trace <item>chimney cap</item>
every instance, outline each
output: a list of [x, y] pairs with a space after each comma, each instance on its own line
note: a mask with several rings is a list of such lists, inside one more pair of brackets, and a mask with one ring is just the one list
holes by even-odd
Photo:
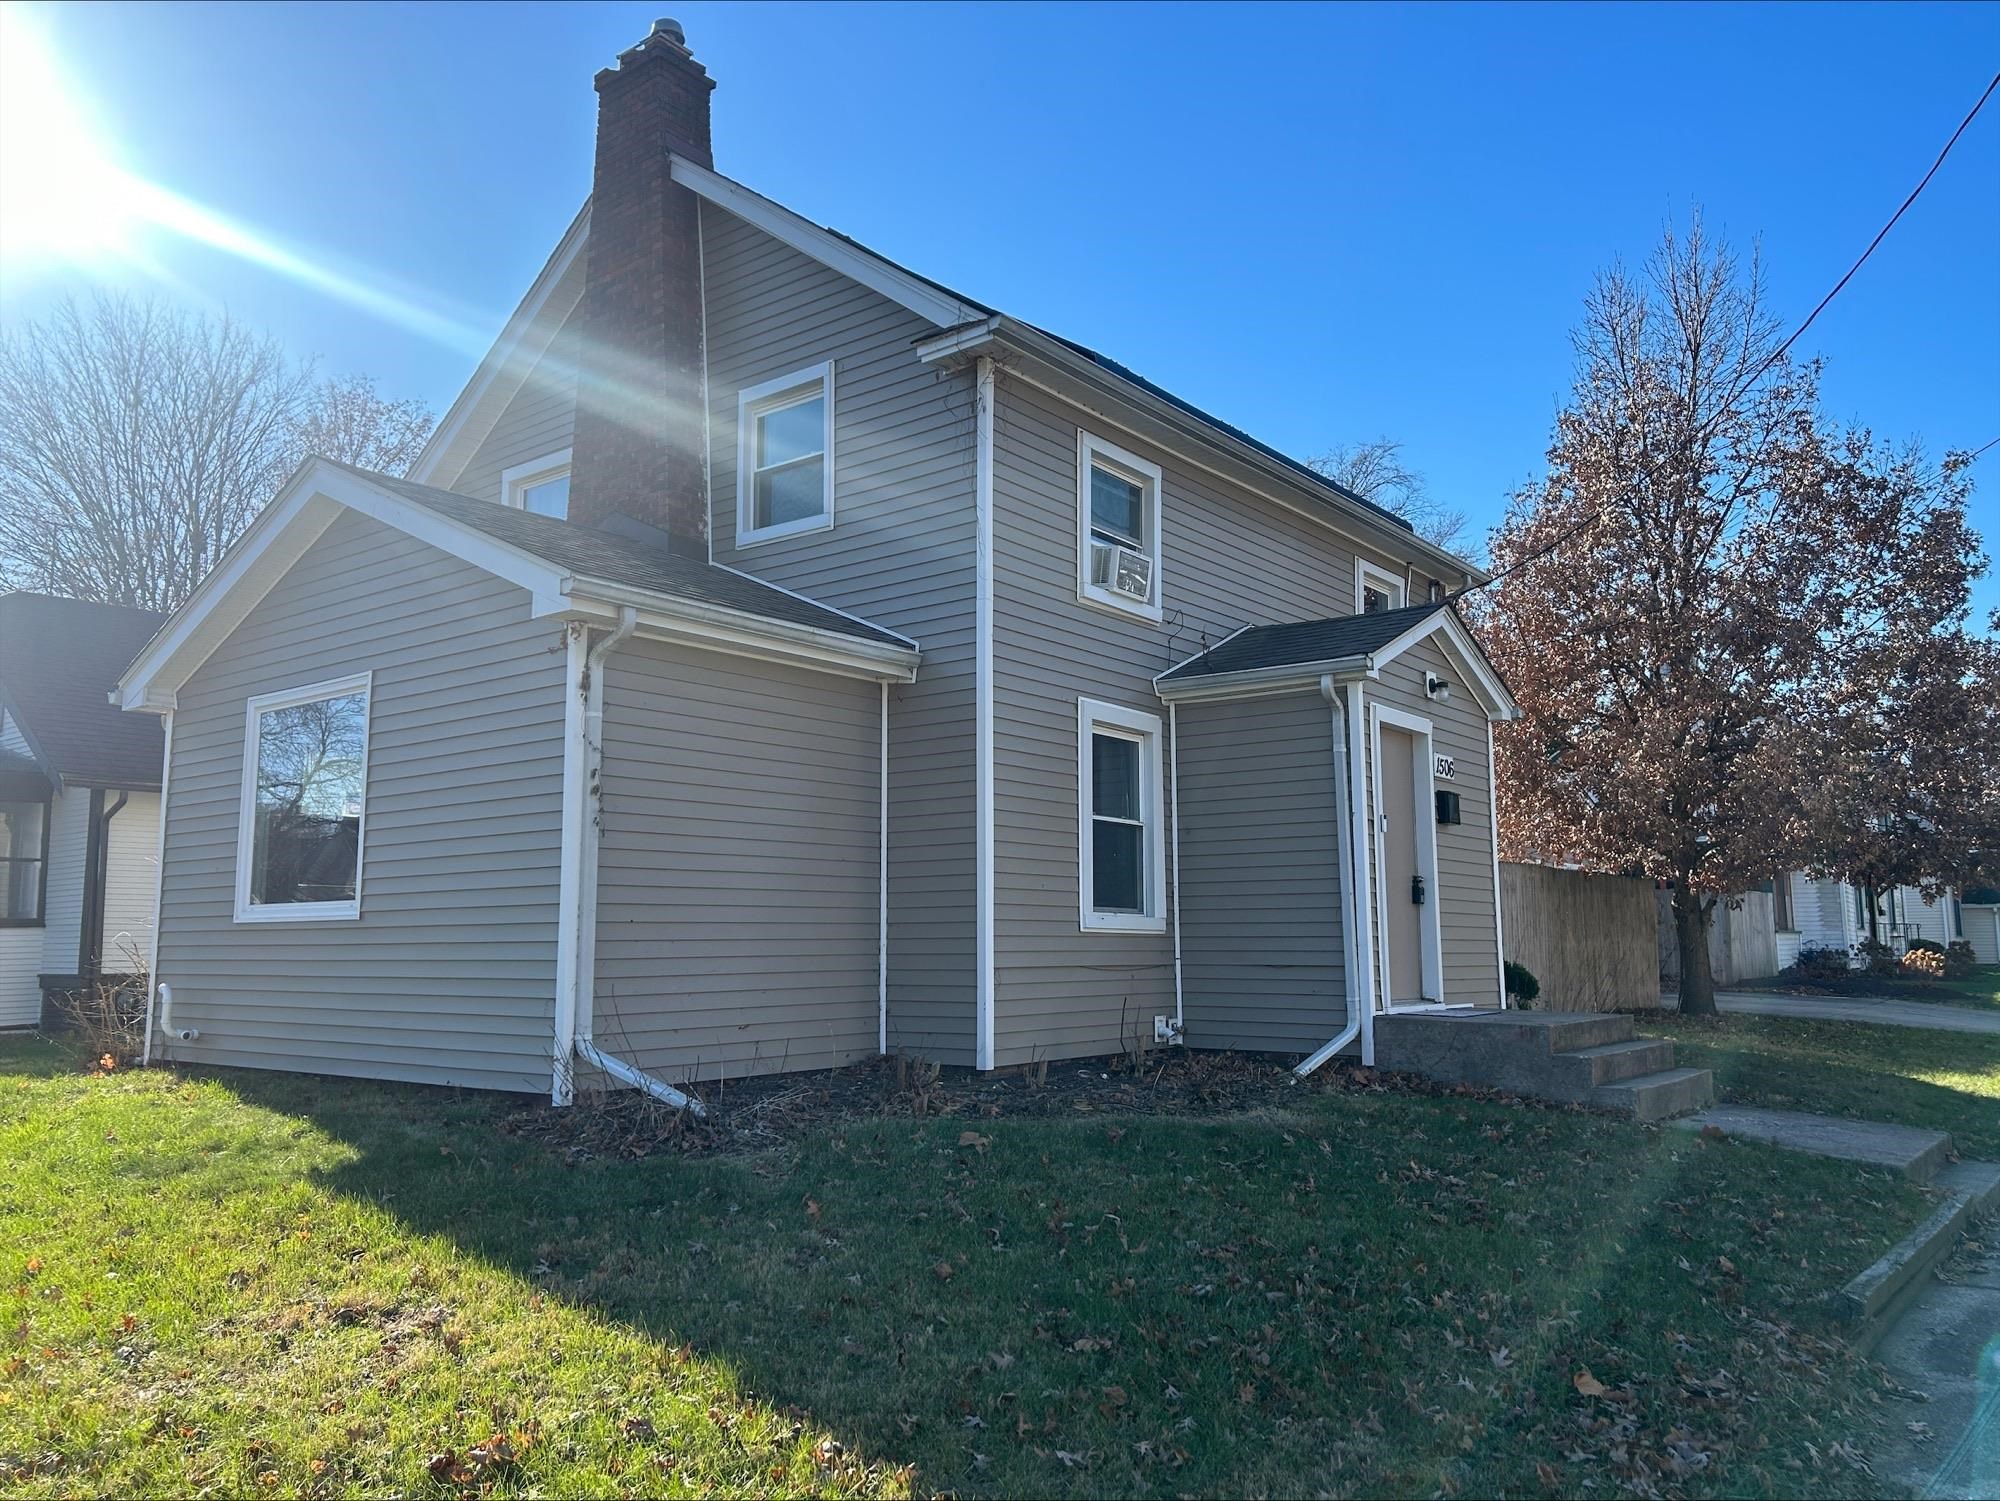
[[669, 17], [662, 17], [653, 22], [649, 32], [648, 40], [662, 36], [676, 45], [685, 48], [686, 44], [684, 27], [676, 20]]

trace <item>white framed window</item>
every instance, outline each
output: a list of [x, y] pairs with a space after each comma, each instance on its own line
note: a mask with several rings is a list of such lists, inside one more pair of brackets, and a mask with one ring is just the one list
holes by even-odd
[[371, 674], [365, 674], [252, 697], [247, 702], [235, 897], [236, 921], [357, 920], [363, 860]]
[[565, 449], [529, 462], [509, 467], [501, 474], [501, 499], [505, 505], [557, 519], [567, 519], [572, 451]]
[[1080, 600], [1158, 622], [1162, 617], [1160, 577], [1161, 467], [1119, 446], [1080, 430], [1078, 436], [1078, 594]]
[[1161, 719], [1155, 715], [1089, 699], [1078, 699], [1078, 737], [1080, 925], [1084, 930], [1165, 932], [1164, 804], [1162, 794]]
[[826, 362], [739, 392], [736, 543], [745, 545], [832, 527], [834, 514], [834, 382], [832, 362]]
[[1403, 577], [1358, 557], [1356, 563], [1356, 589], [1357, 613], [1375, 613], [1402, 608], [1406, 603]]

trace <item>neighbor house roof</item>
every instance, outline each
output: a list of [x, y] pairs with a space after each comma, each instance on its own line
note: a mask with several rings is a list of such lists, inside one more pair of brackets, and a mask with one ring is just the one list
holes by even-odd
[[671, 552], [663, 540], [646, 539], [639, 523], [626, 533], [568, 522], [330, 461], [326, 462], [579, 577], [732, 610], [869, 641], [908, 647], [908, 638], [735, 571]]
[[158, 721], [122, 714], [108, 699], [120, 676], [166, 617], [156, 612], [24, 592], [0, 595], [0, 693], [46, 774], [62, 782], [140, 790], [157, 789], [161, 783], [163, 740]]
[[1211, 649], [1161, 674], [1160, 682], [1180, 681], [1212, 675], [1327, 662], [1371, 654], [1390, 644], [1414, 625], [1448, 607], [1440, 602], [1411, 607], [1309, 621], [1250, 627], [1229, 637]]

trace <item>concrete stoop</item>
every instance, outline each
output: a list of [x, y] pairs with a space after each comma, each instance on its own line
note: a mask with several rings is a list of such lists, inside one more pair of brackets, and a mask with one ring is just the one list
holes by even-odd
[[1635, 1039], [1632, 1018], [1622, 1014], [1485, 1011], [1390, 1014], [1375, 1022], [1375, 1063], [1381, 1069], [1419, 1074], [1440, 1082], [1472, 1084], [1522, 1095], [1588, 1105], [1629, 1115], [1640, 1121], [1657, 1121], [1704, 1108], [1715, 1096], [1709, 1070], [1675, 1066], [1672, 1042]]

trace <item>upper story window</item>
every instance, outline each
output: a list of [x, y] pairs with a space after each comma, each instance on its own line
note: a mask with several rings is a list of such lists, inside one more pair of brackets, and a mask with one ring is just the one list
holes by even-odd
[[555, 519], [566, 519], [570, 484], [571, 451], [567, 449], [504, 470], [501, 477], [501, 497], [504, 504]]
[[832, 527], [833, 521], [833, 365], [830, 361], [742, 391], [739, 396], [739, 425], [737, 541], [739, 545]]
[[370, 679], [364, 675], [251, 698], [247, 706], [245, 759], [237, 854], [236, 921], [283, 921], [357, 918], [364, 820]]
[[1085, 929], [1161, 932], [1165, 930], [1164, 820], [1160, 720], [1156, 715], [1086, 699], [1079, 701], [1079, 836], [1080, 926]]
[[49, 803], [43, 799], [0, 802], [0, 926], [35, 926], [44, 922], [49, 825]]
[[1358, 613], [1375, 613], [1402, 608], [1405, 603], [1404, 581], [1400, 576], [1362, 559], [1356, 559], [1356, 596], [1359, 606]]
[[1155, 621], [1162, 619], [1160, 592], [1161, 470], [1158, 466], [1121, 447], [1080, 430], [1078, 444], [1079, 598]]

